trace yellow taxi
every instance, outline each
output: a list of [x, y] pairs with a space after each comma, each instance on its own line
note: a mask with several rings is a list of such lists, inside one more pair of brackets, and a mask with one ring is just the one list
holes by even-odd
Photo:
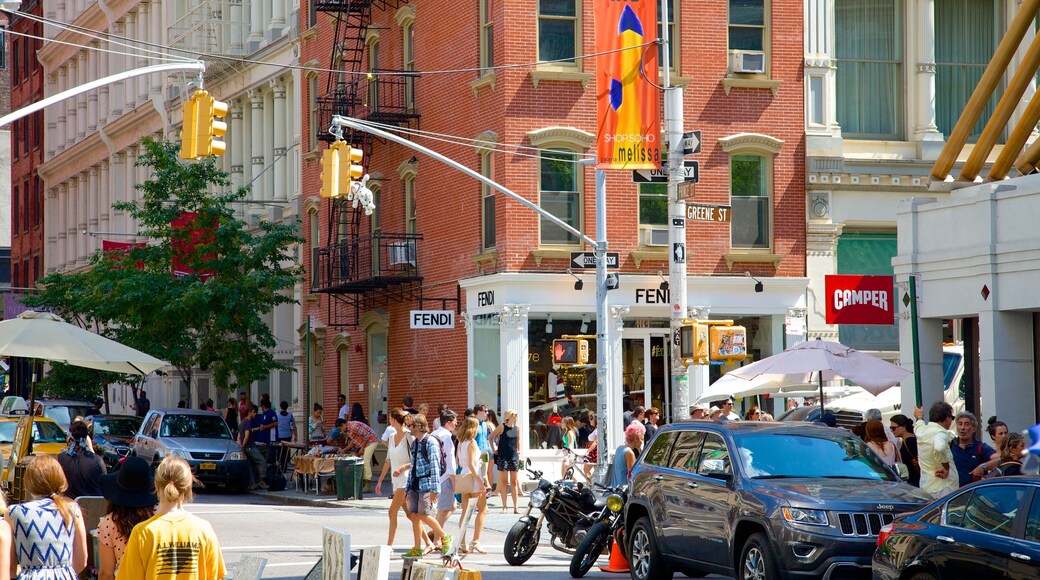
[[[67, 448], [67, 434], [54, 420], [44, 417], [33, 417], [33, 453], [37, 455], [51, 455], [60, 453]], [[3, 458], [4, 473], [2, 477], [6, 479], [6, 466], [10, 457], [18, 422], [25, 415], [0, 415], [0, 452]]]

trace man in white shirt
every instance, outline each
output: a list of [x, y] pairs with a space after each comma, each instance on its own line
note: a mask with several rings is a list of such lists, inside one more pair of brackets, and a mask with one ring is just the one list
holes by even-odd
[[954, 420], [953, 408], [942, 400], [932, 405], [929, 411], [929, 423], [923, 421], [923, 410], [919, 407], [914, 410], [915, 419], [914, 432], [917, 438], [919, 467], [921, 472], [920, 488], [936, 498], [944, 497], [959, 488], [959, 479], [956, 470], [950, 473], [954, 462], [951, 447], [954, 436], [949, 430]]
[[436, 519], [443, 527], [455, 508], [455, 497], [454, 484], [456, 476], [456, 470], [455, 449], [452, 437], [457, 425], [457, 414], [447, 408], [439, 417], [441, 426], [431, 434], [440, 441], [446, 465], [441, 466], [440, 491], [437, 497], [437, 510]]
[[339, 411], [338, 418], [346, 420], [350, 420], [350, 409], [347, 403], [347, 400], [345, 395], [341, 393], [337, 396], [337, 400], [340, 407]]

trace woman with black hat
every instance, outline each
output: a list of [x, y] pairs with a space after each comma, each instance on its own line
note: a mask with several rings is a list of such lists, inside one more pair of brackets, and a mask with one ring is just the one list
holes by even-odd
[[102, 494], [109, 502], [107, 514], [98, 523], [99, 550], [100, 560], [98, 574], [99, 580], [113, 580], [125, 550], [127, 541], [135, 525], [152, 517], [158, 500], [155, 492], [154, 477], [150, 465], [142, 458], [134, 456], [125, 459], [119, 471], [101, 477], [100, 484]]

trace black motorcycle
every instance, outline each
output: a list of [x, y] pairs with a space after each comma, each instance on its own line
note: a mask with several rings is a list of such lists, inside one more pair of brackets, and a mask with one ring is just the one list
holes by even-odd
[[[529, 459], [524, 465], [532, 480], [538, 480], [538, 487], [531, 492], [527, 512], [512, 527], [506, 537], [504, 548], [505, 560], [514, 567], [524, 564], [534, 553], [539, 542], [542, 521], [546, 521], [553, 549], [572, 555], [596, 521], [592, 516], [604, 508], [606, 499], [597, 500], [592, 491], [582, 484], [564, 480], [552, 482], [542, 478], [542, 472], [532, 469]], [[534, 509], [540, 510], [537, 516], [531, 516]]]
[[591, 516], [595, 523], [589, 529], [573, 554], [569, 569], [570, 575], [574, 578], [581, 578], [588, 572], [599, 558], [610, 546], [610, 541], [613, 537], [617, 547], [627, 559], [625, 535], [625, 526], [623, 514], [625, 504], [627, 500], [627, 486], [620, 486], [612, 488], [607, 488], [608, 494], [606, 498], [604, 507]]

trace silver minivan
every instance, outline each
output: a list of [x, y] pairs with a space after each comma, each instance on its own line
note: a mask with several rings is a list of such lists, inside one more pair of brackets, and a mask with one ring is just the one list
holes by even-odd
[[223, 418], [215, 412], [184, 409], [161, 409], [149, 411], [131, 444], [134, 454], [156, 466], [167, 456], [181, 457], [189, 463], [196, 478], [206, 485], [223, 485], [230, 491], [239, 493], [247, 489], [250, 479], [249, 465], [242, 450], [232, 436]]

